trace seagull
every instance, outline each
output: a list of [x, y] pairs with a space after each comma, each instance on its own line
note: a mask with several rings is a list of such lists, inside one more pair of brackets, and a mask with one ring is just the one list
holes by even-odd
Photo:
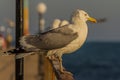
[[67, 25], [68, 24], [70, 23], [66, 20], [55, 19], [52, 24], [52, 29], [58, 28], [58, 27]]
[[78, 9], [74, 11], [71, 18], [71, 22], [69, 24], [62, 26], [59, 27], [48, 31], [40, 34], [38, 35], [28, 35], [21, 37], [20, 42], [20, 44], [25, 50], [30, 51], [37, 51], [37, 50], [41, 53], [46, 54], [47, 57], [54, 55], [58, 57], [60, 64], [60, 71], [63, 72], [64, 72], [62, 65], [62, 55], [65, 54], [73, 53], [75, 51], [81, 48], [81, 47], [84, 43], [86, 40], [88, 33], [87, 21], [92, 21], [90, 22], [96, 23], [97, 21], [96, 19], [91, 17], [83, 10]]
[[59, 19], [55, 19], [52, 24], [52, 29], [58, 28], [61, 22], [61, 20]]
[[70, 21], [64, 20], [62, 22], [61, 20], [60, 26], [64, 26], [70, 23], [68, 22]]

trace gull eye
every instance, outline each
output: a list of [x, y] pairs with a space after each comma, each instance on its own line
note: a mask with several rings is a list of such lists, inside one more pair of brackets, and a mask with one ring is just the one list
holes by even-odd
[[87, 16], [87, 14], [83, 14], [86, 16]]

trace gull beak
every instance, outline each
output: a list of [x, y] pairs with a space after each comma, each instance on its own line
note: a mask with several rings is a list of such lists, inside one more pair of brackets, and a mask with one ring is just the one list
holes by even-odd
[[88, 20], [94, 23], [97, 23], [97, 20], [95, 18], [89, 17]]

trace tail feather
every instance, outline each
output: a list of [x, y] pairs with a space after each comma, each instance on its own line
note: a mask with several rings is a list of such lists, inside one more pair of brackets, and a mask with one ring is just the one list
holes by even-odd
[[37, 48], [36, 44], [37, 46], [39, 41], [37, 40], [39, 40], [37, 36], [38, 35], [29, 35], [21, 37], [20, 41], [20, 45], [27, 51], [39, 51], [41, 49]]
[[[22, 47], [24, 47], [24, 48], [35, 48], [33, 45], [31, 45], [31, 39], [32, 39], [30, 35], [24, 36], [20, 38], [20, 44]], [[30, 40], [28, 41], [28, 40]], [[31, 38], [31, 39], [30, 39]]]

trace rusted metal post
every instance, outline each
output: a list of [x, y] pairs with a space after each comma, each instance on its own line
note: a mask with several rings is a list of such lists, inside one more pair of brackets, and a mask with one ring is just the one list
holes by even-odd
[[[19, 40], [20, 38], [23, 34], [23, 0], [16, 0], [16, 48], [19, 47], [20, 47]], [[23, 72], [24, 74], [23, 69], [23, 65], [24, 59], [22, 58], [23, 59], [18, 59], [15, 61], [15, 65], [16, 69], [15, 68], [16, 72], [16, 80], [23, 80], [23, 74], [24, 76]]]

